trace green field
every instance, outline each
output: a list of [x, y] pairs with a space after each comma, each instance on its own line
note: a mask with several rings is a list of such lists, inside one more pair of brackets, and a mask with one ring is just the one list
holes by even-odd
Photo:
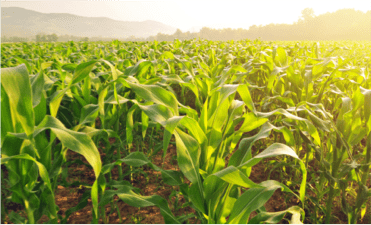
[[[371, 42], [339, 41], [306, 42], [214, 41], [192, 40], [167, 42], [119, 42], [5, 43], [1, 44], [1, 163], [2, 167], [1, 186], [1, 223], [75, 223], [79, 215], [84, 216], [86, 223], [146, 223], [150, 222], [179, 223], [371, 223]], [[79, 196], [75, 205], [63, 205], [61, 190]], [[153, 219], [141, 212], [149, 207], [155, 213]]]

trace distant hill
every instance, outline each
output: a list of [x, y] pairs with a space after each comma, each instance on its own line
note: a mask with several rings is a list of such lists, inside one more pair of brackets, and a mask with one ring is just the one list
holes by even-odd
[[122, 38], [129, 37], [133, 35], [136, 37], [146, 37], [160, 33], [169, 34], [173, 34], [176, 30], [176, 28], [154, 21], [149, 20], [141, 22], [119, 21], [103, 17], [86, 17], [63, 13], [42, 13], [17, 7], [1, 7], [1, 36], [10, 36], [27, 37], [34, 36], [39, 33], [49, 34], [54, 33], [58, 35], [71, 35], [85, 37], [103, 37]]

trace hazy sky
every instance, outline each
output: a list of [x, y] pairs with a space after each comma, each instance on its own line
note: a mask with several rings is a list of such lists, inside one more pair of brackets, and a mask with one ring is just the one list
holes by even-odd
[[292, 23], [298, 20], [303, 9], [308, 8], [313, 8], [316, 15], [334, 11], [345, 8], [352, 8], [365, 12], [371, 9], [371, 0], [282, 0], [226, 0], [220, 1], [200, 0], [196, 1], [188, 0], [156, 1], [81, 1], [74, 0], [64, 1], [57, 1], [53, 0], [45, 1], [13, 1], [1, 0], [1, 7], [6, 7], [15, 6], [33, 10], [45, 13], [69, 13], [83, 16], [94, 17], [108, 17], [116, 20], [129, 21], [137, 21], [154, 20], [178, 28], [185, 31], [195, 27], [200, 28], [204, 26], [216, 28], [230, 27], [233, 28], [248, 28], [252, 25], [263, 25], [273, 23]]

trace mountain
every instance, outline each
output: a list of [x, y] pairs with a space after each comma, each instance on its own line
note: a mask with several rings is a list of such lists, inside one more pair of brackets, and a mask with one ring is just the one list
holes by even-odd
[[34, 36], [39, 33], [63, 35], [71, 35], [85, 37], [96, 37], [125, 38], [133, 35], [136, 37], [148, 37], [159, 33], [172, 34], [176, 31], [176, 28], [154, 21], [149, 20], [141, 22], [123, 21], [119, 21], [104, 17], [86, 17], [63, 13], [42, 13], [17, 7], [1, 7], [1, 36], [10, 36], [27, 37]]

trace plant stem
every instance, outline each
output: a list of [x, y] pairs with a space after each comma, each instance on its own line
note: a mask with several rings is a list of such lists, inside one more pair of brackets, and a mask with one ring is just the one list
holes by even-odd
[[120, 224], [124, 223], [123, 222], [121, 216], [120, 210], [116, 201], [114, 203], [116, 207], [119, 219]]
[[306, 143], [306, 153], [307, 151], [306, 156], [306, 168], [308, 168], [309, 160], [309, 155], [311, 151], [311, 150], [310, 146]]
[[27, 214], [29, 224], [35, 224], [34, 216], [33, 212], [34, 211], [30, 209], [29, 202], [28, 200], [24, 200], [24, 202]]
[[[326, 207], [326, 224], [329, 224], [330, 222], [332, 207], [334, 195], [334, 189], [335, 181], [331, 180], [329, 180], [330, 189]], [[331, 174], [334, 179], [336, 179], [337, 173], [341, 160], [341, 154], [338, 160], [338, 150], [337, 146], [334, 146], [333, 153], [332, 169], [332, 173]], [[338, 138], [340, 138], [339, 135]], [[339, 149], [342, 150], [344, 149]]]
[[[118, 166], [119, 180], [122, 180], [123, 178], [122, 168], [122, 164], [119, 164]], [[120, 150], [121, 145], [122, 144], [120, 144], [117, 150], [118, 159], [121, 159], [121, 148]]]
[[154, 153], [154, 147], [152, 145], [153, 137], [153, 133], [155, 128], [153, 127], [151, 132], [149, 145], [148, 145], [150, 149], [151, 147], [151, 152], [150, 157], [152, 157]]
[[[367, 147], [365, 160], [365, 164], [369, 164], [371, 161], [371, 133], [370, 133], [367, 138], [366, 145]], [[366, 184], [370, 170], [370, 166], [369, 165], [365, 165], [363, 169], [362, 183], [365, 184]]]
[[5, 216], [3, 204], [3, 193], [1, 191], [3, 188], [3, 171], [0, 165], [0, 224], [3, 224], [3, 215]]
[[103, 223], [107, 224], [106, 218], [105, 207], [103, 206], [101, 207], [102, 219]]
[[[118, 166], [119, 179], [121, 180], [123, 179], [122, 170], [122, 166], [120, 163]], [[120, 141], [119, 139], [120, 143], [117, 149], [117, 153], [118, 159], [121, 159], [121, 148], [120, 150], [121, 144], [121, 139]], [[120, 107], [118, 107], [118, 114], [117, 123], [120, 124]], [[116, 126], [116, 134], [119, 135], [119, 129], [120, 125]]]
[[334, 189], [332, 185], [332, 182], [329, 182], [330, 186], [329, 196], [328, 199], [326, 207], [326, 216], [325, 223], [327, 224], [331, 223], [330, 222], [332, 207], [333, 197], [334, 193]]

